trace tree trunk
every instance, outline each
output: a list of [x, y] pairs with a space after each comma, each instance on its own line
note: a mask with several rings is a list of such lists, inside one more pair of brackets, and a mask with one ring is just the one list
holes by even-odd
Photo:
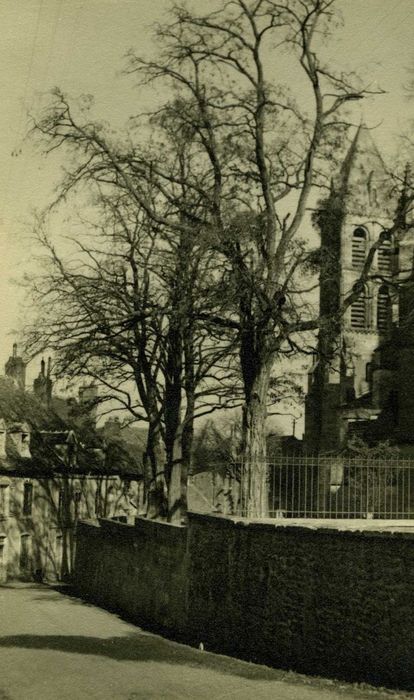
[[170, 464], [169, 497], [169, 520], [172, 522], [182, 522], [186, 518], [188, 506], [187, 496], [188, 478], [191, 467], [192, 446], [194, 434], [194, 392], [190, 393], [187, 389], [186, 396], [186, 409], [184, 421], [176, 424], [174, 438], [169, 460]]
[[179, 443], [179, 439], [181, 432], [182, 378], [182, 335], [180, 329], [175, 326], [177, 322], [173, 319], [168, 334], [168, 347], [165, 377], [165, 406], [164, 410], [165, 424], [166, 466], [166, 480], [168, 485], [170, 484], [173, 466], [177, 460], [181, 461], [181, 451]]
[[266, 459], [266, 437], [267, 397], [270, 373], [270, 368], [267, 364], [256, 369], [255, 376], [246, 395], [246, 400], [243, 408], [242, 439], [241, 500], [241, 514], [246, 517], [257, 518], [267, 517], [269, 508], [268, 499], [268, 467]]
[[181, 485], [183, 466], [182, 462], [181, 439], [181, 429], [178, 429], [175, 435], [174, 443], [170, 457], [171, 462], [170, 467], [170, 477], [168, 485], [168, 522], [181, 523], [184, 513], [182, 500]]
[[[194, 326], [190, 320], [183, 336], [184, 362], [184, 383], [186, 403], [186, 410], [182, 430], [181, 444], [182, 454], [181, 487], [181, 500], [183, 513], [187, 514], [188, 510], [188, 500], [187, 495], [189, 475], [192, 473], [192, 452], [194, 433], [195, 395], [196, 390], [195, 369], [194, 334]], [[192, 299], [189, 294], [189, 302], [192, 312]]]
[[68, 580], [71, 572], [71, 544], [70, 531], [72, 526], [71, 511], [71, 491], [69, 483], [69, 477], [64, 474], [60, 485], [59, 504], [60, 508], [58, 514], [58, 520], [62, 536], [62, 559], [61, 564], [60, 579], [64, 581]]
[[181, 522], [181, 483], [182, 455], [181, 442], [182, 428], [181, 424], [182, 416], [182, 371], [183, 367], [182, 356], [182, 335], [178, 301], [174, 297], [174, 307], [176, 311], [176, 317], [171, 317], [168, 335], [168, 347], [165, 377], [166, 381], [165, 392], [165, 407], [164, 411], [165, 419], [166, 467], [166, 478], [168, 489], [168, 521], [173, 522]]
[[153, 519], [162, 518], [166, 517], [167, 510], [166, 499], [165, 479], [163, 471], [165, 460], [165, 454], [162, 443], [161, 431], [158, 419], [155, 421], [150, 421], [148, 430], [146, 450], [143, 457], [144, 467], [145, 498], [147, 502], [147, 517]]
[[[165, 428], [167, 457], [166, 468], [169, 508], [168, 520], [172, 522], [182, 522], [187, 512], [187, 489], [189, 450], [191, 450], [191, 436], [187, 420], [189, 408], [188, 383], [190, 379], [194, 380], [193, 336], [190, 315], [193, 292], [189, 278], [189, 267], [191, 259], [191, 243], [186, 237], [181, 236], [178, 247], [175, 275], [171, 283], [171, 308], [170, 325], [168, 333], [168, 347], [166, 369], [165, 408]], [[184, 424], [182, 418], [183, 389], [186, 394], [187, 406]], [[194, 411], [191, 406], [191, 417]]]

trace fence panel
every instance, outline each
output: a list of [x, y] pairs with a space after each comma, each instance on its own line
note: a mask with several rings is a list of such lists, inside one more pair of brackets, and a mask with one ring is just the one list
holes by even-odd
[[[339, 456], [284, 456], [267, 462], [269, 511], [268, 518], [341, 518], [414, 519], [414, 460], [403, 458], [382, 459]], [[225, 508], [223, 512], [232, 512], [245, 516], [247, 509], [242, 496], [250, 490], [241, 488], [241, 483], [247, 478], [248, 472], [244, 463], [232, 464], [231, 473], [226, 478], [226, 485], [222, 492], [232, 495], [232, 509]], [[223, 473], [223, 465], [219, 467]]]
[[322, 518], [358, 518], [409, 519], [414, 518], [414, 481], [412, 477], [414, 461], [406, 459], [383, 459], [375, 458], [367, 460], [339, 456], [335, 457], [284, 457], [269, 463], [269, 517]]

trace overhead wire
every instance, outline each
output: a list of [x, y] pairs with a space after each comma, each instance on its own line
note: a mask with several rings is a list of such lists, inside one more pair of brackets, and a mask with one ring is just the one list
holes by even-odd
[[[36, 40], [34, 44], [33, 59], [31, 63], [31, 69], [28, 82], [25, 93], [25, 97], [23, 107], [23, 111], [20, 128], [21, 132], [19, 149], [16, 155], [17, 158], [21, 155], [24, 142], [27, 136], [29, 125], [28, 119], [31, 113], [36, 100], [41, 95], [46, 88], [46, 81], [49, 71], [54, 48], [56, 40], [57, 28], [60, 19], [62, 6], [62, 0], [57, 0], [53, 21], [51, 25], [50, 39], [46, 50], [40, 61], [39, 66], [43, 65], [43, 70], [37, 84], [37, 90], [34, 84], [30, 85], [31, 79], [34, 73], [33, 66], [35, 60], [36, 46], [38, 42], [39, 34], [39, 27], [37, 27]], [[18, 180], [21, 191], [23, 191], [28, 177], [28, 169], [24, 167], [24, 162], [16, 160], [14, 165], [19, 170], [24, 169]], [[13, 184], [13, 177], [10, 182]]]
[[23, 139], [22, 131], [25, 118], [25, 114], [27, 103], [27, 99], [29, 87], [32, 76], [37, 43], [39, 35], [40, 21], [44, 3], [44, 0], [40, 0], [38, 6], [35, 30], [31, 47], [25, 83], [20, 107], [19, 116], [17, 123], [16, 136], [13, 149], [10, 154], [6, 177], [5, 188], [2, 199], [0, 197], [0, 221], [3, 217], [4, 211], [8, 204], [11, 186], [11, 184], [14, 179], [15, 159], [21, 151]]

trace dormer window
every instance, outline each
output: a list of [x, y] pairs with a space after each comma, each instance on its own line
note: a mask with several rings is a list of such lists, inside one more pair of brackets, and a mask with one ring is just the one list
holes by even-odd
[[364, 266], [366, 254], [367, 233], [365, 229], [361, 227], [357, 227], [353, 232], [352, 239], [352, 266], [359, 269]]
[[25, 423], [16, 423], [18, 424], [11, 425], [8, 429], [8, 433], [12, 441], [13, 445], [17, 452], [20, 457], [29, 458], [31, 457], [30, 448], [30, 430], [29, 426]]

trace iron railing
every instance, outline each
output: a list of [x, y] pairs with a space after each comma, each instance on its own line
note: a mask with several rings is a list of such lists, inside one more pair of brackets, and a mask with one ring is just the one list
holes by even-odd
[[[414, 459], [400, 458], [362, 458], [339, 456], [283, 456], [266, 463], [267, 481], [267, 516], [273, 518], [347, 518], [414, 519]], [[243, 462], [234, 462], [231, 466], [215, 465], [212, 475], [214, 483], [213, 509], [246, 515], [248, 511], [246, 500], [246, 482], [249, 478], [249, 471]]]
[[299, 458], [285, 457], [269, 464], [268, 472], [269, 482], [269, 517], [325, 518], [358, 518], [409, 519], [414, 518], [414, 461], [401, 459], [381, 459], [377, 458], [365, 459], [338, 457], [303, 457]]

